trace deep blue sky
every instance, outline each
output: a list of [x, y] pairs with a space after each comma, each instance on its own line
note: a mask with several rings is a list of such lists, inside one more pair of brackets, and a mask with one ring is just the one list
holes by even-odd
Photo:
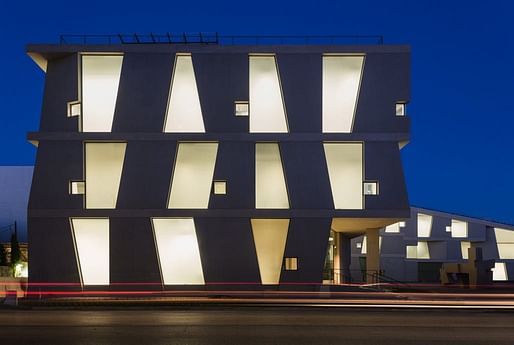
[[27, 43], [56, 43], [60, 33], [112, 33], [219, 32], [223, 34], [362, 34], [382, 34], [386, 43], [410, 44], [412, 48], [412, 97], [408, 109], [412, 124], [412, 141], [402, 152], [410, 200], [414, 205], [514, 223], [514, 155], [513, 151], [514, 101], [514, 1], [308, 1], [304, 3], [300, 1], [151, 1], [109, 1], [64, 2], [46, 1], [3, 1], [0, 13], [0, 165], [30, 165], [34, 163], [35, 149], [25, 141], [25, 132], [38, 130], [44, 75], [25, 54], [24, 47]]

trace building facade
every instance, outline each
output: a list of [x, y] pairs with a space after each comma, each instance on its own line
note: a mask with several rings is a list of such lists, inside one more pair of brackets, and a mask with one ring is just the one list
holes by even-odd
[[[465, 280], [473, 275], [473, 270], [483, 270], [486, 275], [479, 280], [477, 284], [514, 280], [514, 226], [491, 221], [421, 208], [411, 207], [411, 217], [407, 220], [390, 225], [380, 231], [380, 251], [381, 261], [380, 265], [384, 278], [402, 282], [437, 283], [452, 283], [447, 276], [463, 275]], [[352, 262], [351, 269], [353, 281], [364, 281], [361, 272], [366, 256], [367, 248], [365, 235], [352, 239]], [[453, 283], [467, 283], [467, 281], [454, 281]]]
[[410, 56], [409, 47], [382, 45], [289, 45], [121, 44], [117, 45], [30, 45], [27, 52], [46, 73], [39, 132], [28, 134], [28, 139], [38, 147], [29, 204], [28, 227], [30, 248], [29, 275], [30, 282], [73, 283], [77, 288], [116, 289], [127, 284], [136, 289], [165, 288], [244, 285], [258, 287], [350, 281], [351, 237], [367, 235], [367, 274], [380, 271], [379, 229], [409, 217], [410, 211], [399, 151], [409, 141], [409, 121], [404, 108], [410, 97]]

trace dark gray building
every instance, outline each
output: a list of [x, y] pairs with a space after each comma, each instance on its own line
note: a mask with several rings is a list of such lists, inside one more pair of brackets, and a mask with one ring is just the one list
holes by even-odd
[[410, 53], [407, 46], [373, 45], [284, 45], [152, 44], [64, 45], [28, 45], [28, 53], [46, 73], [46, 77], [39, 133], [29, 133], [28, 139], [38, 147], [28, 214], [30, 252], [29, 275], [31, 282], [63, 283], [119, 289], [121, 284], [135, 284], [131, 288], [172, 288], [189, 285], [199, 288], [205, 285], [226, 286], [233, 284], [272, 285], [337, 283], [350, 280], [351, 238], [367, 234], [366, 270], [370, 278], [379, 268], [379, 229], [409, 217], [410, 213], [399, 150], [409, 141], [409, 121], [404, 108], [409, 99]]

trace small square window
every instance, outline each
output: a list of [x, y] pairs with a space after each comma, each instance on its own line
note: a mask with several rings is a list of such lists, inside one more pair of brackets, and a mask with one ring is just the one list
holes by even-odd
[[362, 249], [362, 243], [361, 242], [357, 242], [356, 244], [356, 248], [360, 249], [361, 247]]
[[70, 181], [70, 191], [69, 189], [70, 194], [78, 195], [83, 194], [85, 194], [85, 182], [83, 181]]
[[214, 194], [217, 194], [222, 195], [226, 194], [226, 181], [214, 181], [214, 186], [213, 191], [214, 189]]
[[67, 113], [68, 111], [68, 117], [73, 117], [82, 115], [81, 114], [81, 103], [79, 102], [69, 102], [68, 104], [68, 108]]
[[284, 259], [284, 266], [285, 270], [290, 270], [294, 271], [298, 270], [298, 258], [296, 257], [287, 257], [285, 258]]
[[364, 195], [378, 195], [378, 182], [364, 182]]
[[238, 116], [248, 116], [249, 114], [249, 103], [245, 101], [239, 101], [235, 102], [235, 115]]
[[405, 221], [401, 221], [400, 223], [399, 221], [399, 227], [405, 227], [406, 225]]
[[396, 103], [396, 116], [405, 116], [406, 114], [406, 104], [404, 103]]
[[446, 226], [446, 232], [451, 232], [452, 230], [451, 226]]

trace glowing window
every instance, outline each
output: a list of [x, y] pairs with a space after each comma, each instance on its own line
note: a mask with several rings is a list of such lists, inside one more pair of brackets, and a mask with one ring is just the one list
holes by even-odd
[[424, 241], [418, 241], [416, 246], [406, 246], [406, 258], [411, 259], [430, 259], [429, 249], [428, 244], [428, 242]]
[[452, 230], [451, 226], [446, 226], [445, 231], [447, 232], [451, 232], [451, 228]]
[[290, 271], [294, 271], [298, 270], [298, 258], [296, 257], [288, 257], [284, 258], [284, 269]]
[[168, 208], [191, 209], [204, 209], [208, 208], [209, 198], [211, 193], [211, 189], [217, 153], [218, 143], [179, 143], [177, 156], [171, 184]]
[[67, 111], [68, 117], [71, 117], [80, 116], [81, 112], [81, 103], [76, 101], [74, 102], [69, 102], [67, 106]]
[[71, 218], [73, 235], [81, 279], [83, 285], [108, 285], [110, 280], [109, 275], [109, 218]]
[[432, 220], [432, 216], [420, 213], [418, 213], [417, 218], [417, 233], [418, 237], [426, 238], [431, 236]]
[[82, 55], [82, 132], [111, 132], [122, 66], [123, 56], [119, 55], [113, 56], [91, 55]]
[[204, 285], [204, 279], [194, 222], [192, 218], [153, 218], [152, 220], [156, 244], [159, 260], [163, 282], [166, 285], [180, 285], [193, 284]]
[[351, 133], [352, 131], [364, 62], [364, 56], [339, 56], [327, 55], [323, 57], [322, 109], [323, 133]]
[[289, 224], [289, 219], [251, 219], [252, 230], [254, 239], [258, 262], [261, 279], [262, 284], [278, 284], [279, 282], [283, 259]]
[[399, 233], [400, 231], [400, 223], [396, 223], [386, 226], [385, 231], [387, 233]]
[[249, 106], [248, 102], [238, 101], [234, 103], [235, 109], [234, 109], [236, 117], [237, 116], [248, 116], [249, 114]]
[[280, 82], [279, 74], [274, 55], [250, 55], [249, 60], [249, 80], [250, 128], [250, 132], [254, 133], [261, 132], [279, 132], [288, 133], [287, 120]]
[[289, 208], [289, 203], [286, 185], [280, 155], [279, 147], [277, 143], [256, 143], [256, 180], [255, 184], [256, 198], [256, 208], [270, 208], [285, 209]]
[[361, 242], [357, 242], [356, 244], [356, 248], [361, 249], [362, 247], [362, 243]]
[[70, 181], [70, 194], [85, 194], [85, 185], [83, 181]]
[[457, 220], [452, 219], [451, 224], [451, 236], [455, 238], [466, 238], [468, 235], [467, 222], [465, 222]]
[[505, 263], [499, 262], [495, 262], [495, 266], [490, 270], [493, 272], [493, 281], [507, 281], [508, 277]]
[[85, 143], [85, 180], [86, 208], [91, 209], [114, 209], [116, 205], [121, 178], [126, 147], [126, 143]]
[[367, 254], [367, 236], [363, 236], [363, 239], [361, 247], [361, 254]]
[[497, 245], [500, 260], [501, 259], [514, 259], [514, 231], [500, 228], [494, 228]]
[[401, 221], [400, 223], [399, 221], [399, 226], [401, 227], [405, 227], [406, 226], [406, 222], [405, 221]]
[[461, 250], [462, 258], [465, 259], [469, 259], [469, 250], [471, 247], [471, 242], [467, 241], [461, 241]]
[[335, 209], [363, 209], [363, 194], [362, 190], [363, 176], [363, 161], [362, 156], [363, 152], [362, 143], [324, 143], [324, 148], [329, 176], [332, 193]]
[[378, 182], [364, 182], [364, 195], [378, 195]]
[[176, 55], [169, 96], [168, 105], [165, 123], [164, 132], [169, 133], [180, 132], [201, 133], [205, 132], [203, 118], [191, 55], [181, 54], [183, 55]]
[[226, 181], [214, 181], [214, 194], [221, 195], [225, 195], [226, 193]]
[[406, 114], [406, 104], [404, 103], [396, 103], [395, 107], [396, 115], [397, 116], [405, 116]]

